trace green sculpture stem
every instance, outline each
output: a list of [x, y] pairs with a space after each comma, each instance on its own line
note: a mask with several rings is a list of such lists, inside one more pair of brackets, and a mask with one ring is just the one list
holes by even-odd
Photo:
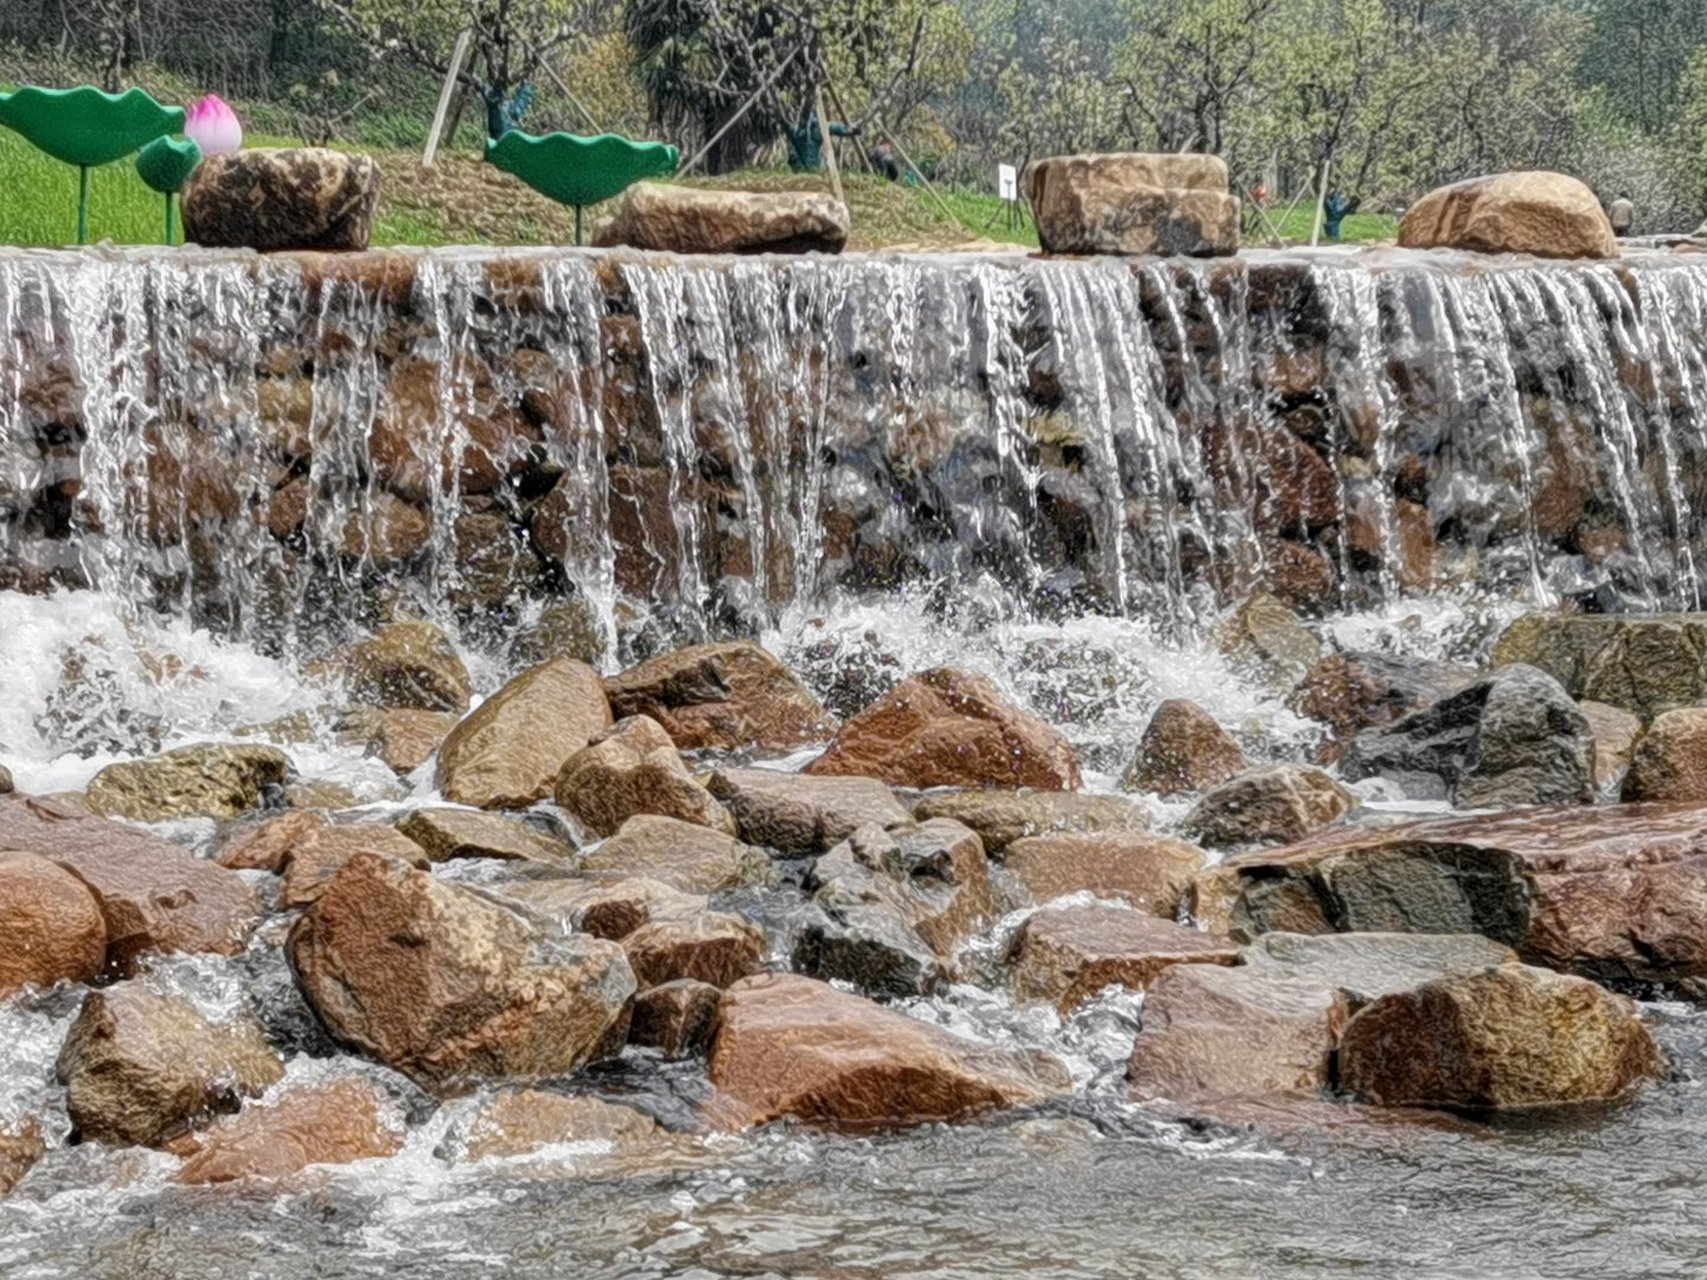
[[77, 236], [77, 244], [82, 245], [88, 244], [89, 168], [85, 165], [79, 167], [79, 190]]
[[173, 245], [175, 237], [174, 212], [174, 197], [170, 192], [164, 196], [165, 206], [165, 244], [169, 247]]
[[577, 204], [575, 208], [575, 234], [577, 247], [581, 247], [584, 243], [583, 230], [583, 214], [584, 206]]

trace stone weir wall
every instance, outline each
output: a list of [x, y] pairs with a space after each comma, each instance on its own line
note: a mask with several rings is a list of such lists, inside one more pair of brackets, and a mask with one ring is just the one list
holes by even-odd
[[569, 251], [486, 251], [264, 257], [188, 252], [0, 252], [0, 588], [93, 585], [277, 647], [335, 637], [405, 598], [461, 627], [502, 637], [523, 611], [573, 596], [608, 635], [735, 633], [832, 592], [916, 584], [999, 597], [1017, 611], [1111, 610], [1189, 627], [1222, 601], [1261, 584], [1306, 609], [1359, 603], [1460, 581], [1582, 599], [1593, 608], [1698, 607], [1707, 460], [1707, 265], [1659, 255], [1594, 266], [1397, 253], [1247, 256], [1222, 262], [897, 256], [726, 260]]

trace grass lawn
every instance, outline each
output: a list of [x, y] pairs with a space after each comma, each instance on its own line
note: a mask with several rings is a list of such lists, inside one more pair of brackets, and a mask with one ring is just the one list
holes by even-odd
[[[1394, 240], [1397, 235], [1398, 219], [1382, 214], [1358, 213], [1346, 217], [1343, 222], [1340, 243], [1374, 243]], [[1302, 203], [1288, 215], [1285, 202], [1276, 201], [1269, 209], [1269, 221], [1277, 226], [1288, 243], [1309, 244], [1315, 215], [1314, 206], [1307, 201]], [[1258, 235], [1252, 234], [1246, 238], [1250, 244], [1262, 243]], [[1324, 234], [1323, 243], [1331, 243]]]

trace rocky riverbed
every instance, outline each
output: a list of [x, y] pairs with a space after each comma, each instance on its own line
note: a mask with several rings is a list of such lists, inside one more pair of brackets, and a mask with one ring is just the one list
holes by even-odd
[[1258, 594], [1182, 645], [1103, 619], [1029, 631], [888, 606], [798, 621], [763, 638], [672, 648], [620, 671], [559, 628], [533, 637], [534, 662], [507, 664], [406, 612], [356, 640], [284, 662], [183, 627], [129, 623], [92, 593], [0, 597], [9, 636], [0, 792], [0, 1271], [8, 1275], [721, 1275], [1253, 1274], [1324, 1275], [1358, 1262], [1388, 1273], [1686, 1274], [1703, 1224], [1683, 1170], [1707, 1129], [1697, 1090], [1707, 973], [1707, 773], [1700, 767], [1707, 619], [1529, 613], [1476, 601], [1311, 621]]

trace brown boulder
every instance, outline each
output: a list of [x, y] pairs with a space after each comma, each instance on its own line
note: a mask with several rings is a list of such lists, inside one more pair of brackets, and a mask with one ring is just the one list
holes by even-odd
[[430, 518], [420, 507], [386, 491], [377, 491], [368, 495], [362, 505], [348, 514], [343, 525], [339, 545], [344, 555], [367, 563], [378, 570], [400, 566], [425, 547], [432, 533]]
[[302, 839], [326, 825], [328, 821], [322, 814], [307, 810], [291, 810], [237, 828], [226, 837], [216, 858], [219, 865], [234, 870], [258, 870], [276, 874], [281, 873], [294, 846]]
[[103, 768], [90, 782], [86, 793], [89, 806], [98, 815], [142, 822], [160, 822], [189, 817], [229, 818], [262, 806], [266, 789], [282, 785], [291, 771], [290, 759], [281, 751], [269, 746], [198, 744], [179, 748], [148, 759], [118, 762]]
[[1036, 1103], [1070, 1088], [1070, 1079], [1061, 1064], [1047, 1054], [1005, 1051], [977, 1044], [823, 983], [795, 975], [772, 974], [745, 979], [725, 993], [707, 1071], [718, 1093], [710, 1107], [711, 1118], [722, 1127], [738, 1130], [788, 1117], [820, 1128], [871, 1129], [960, 1120], [994, 1109]]
[[1272, 595], [1260, 592], [1252, 595], [1221, 624], [1217, 631], [1217, 641], [1221, 651], [1277, 681], [1290, 685], [1301, 679], [1322, 656], [1322, 644], [1293, 611]]
[[765, 948], [764, 934], [755, 926], [739, 916], [710, 910], [684, 914], [672, 913], [652, 918], [622, 938], [622, 945], [640, 990], [682, 979], [691, 979], [725, 989], [740, 979], [762, 971]]
[[121, 823], [77, 815], [61, 816], [41, 800], [0, 800], [0, 848], [32, 853], [70, 872], [95, 895], [107, 930], [107, 970], [122, 977], [133, 973], [139, 956], [149, 952], [238, 954], [244, 950], [259, 913], [259, 894], [239, 876], [174, 844]]
[[1012, 842], [1004, 851], [1002, 865], [1024, 888], [1034, 903], [1041, 903], [1086, 890], [1100, 899], [1124, 900], [1137, 910], [1172, 920], [1205, 859], [1204, 851], [1185, 842], [1139, 833], [1073, 834], [1028, 837]]
[[869, 824], [887, 828], [912, 824], [912, 818], [887, 785], [871, 777], [810, 777], [761, 769], [722, 769], [711, 774], [706, 786], [734, 817], [740, 837], [749, 844], [771, 848], [789, 857], [805, 857], [824, 852], [847, 838], [857, 828]]
[[1210, 155], [1130, 153], [1050, 157], [1036, 162], [1026, 172], [1026, 190], [1045, 252], [1060, 254], [1186, 255], [1211, 256], [1236, 253], [1239, 243], [1239, 199], [1229, 194], [1226, 163]]
[[598, 672], [574, 659], [557, 659], [515, 676], [458, 724], [440, 748], [435, 781], [446, 800], [479, 808], [523, 808], [548, 797], [565, 761], [611, 724], [610, 712]]
[[1658, 716], [1636, 744], [1622, 790], [1624, 801], [1662, 801], [1707, 803], [1707, 707], [1692, 707], [1665, 712]]
[[445, 633], [435, 624], [417, 619], [386, 623], [370, 638], [351, 646], [342, 657], [350, 693], [360, 703], [381, 707], [459, 713], [467, 711], [472, 687], [464, 663]]
[[548, 865], [565, 865], [574, 858], [575, 850], [565, 841], [549, 835], [525, 823], [483, 812], [445, 807], [416, 809], [397, 822], [396, 830], [419, 846], [434, 863], [459, 858], [479, 858], [536, 862]]
[[246, 1018], [214, 1024], [186, 1000], [159, 992], [137, 980], [90, 993], [67, 1035], [57, 1060], [56, 1076], [67, 1089], [67, 1109], [79, 1135], [111, 1145], [153, 1145], [207, 1121], [214, 1113], [236, 1110], [242, 1098], [257, 1096], [283, 1076], [283, 1065], [256, 1023]]
[[615, 216], [595, 231], [594, 244], [607, 247], [624, 245], [642, 249], [687, 254], [840, 253], [851, 229], [846, 205], [822, 193], [701, 190], [682, 186], [641, 182], [625, 191]]
[[343, 1043], [408, 1075], [427, 1088], [451, 1089], [482, 1078], [535, 1078], [561, 1075], [619, 1050], [625, 1039], [634, 978], [618, 945], [589, 937], [549, 938], [511, 911], [465, 890], [367, 853], [351, 858], [289, 933], [289, 957], [306, 996], [330, 1031]]
[[454, 713], [395, 707], [364, 707], [353, 709], [340, 716], [335, 727], [340, 742], [363, 747], [369, 756], [378, 758], [400, 776], [407, 776], [430, 760], [459, 720]]
[[617, 833], [585, 852], [579, 869], [590, 874], [649, 877], [686, 892], [699, 893], [770, 883], [775, 877], [770, 860], [763, 852], [718, 831], [667, 817], [640, 815], [628, 819]]
[[1141, 1100], [1165, 1099], [1181, 1104], [1317, 1093], [1332, 1083], [1332, 1055], [1348, 1013], [1344, 995], [1315, 981], [1241, 967], [1229, 968], [1211, 964], [1177, 964], [1164, 970], [1145, 995], [1141, 1030], [1134, 1043], [1128, 1074], [1134, 1095]]
[[635, 1000], [629, 1039], [631, 1044], [658, 1049], [666, 1058], [675, 1059], [703, 1054], [708, 1050], [715, 1032], [722, 993], [717, 987], [691, 980], [678, 980], [656, 986], [638, 994]]
[[692, 646], [659, 656], [604, 682], [614, 716], [646, 715], [659, 722], [680, 749], [779, 750], [824, 740], [834, 734], [836, 721], [785, 665], [754, 643], [741, 641]]
[[669, 817], [735, 835], [736, 823], [709, 791], [690, 774], [670, 737], [657, 722], [643, 715], [622, 719], [564, 762], [554, 787], [556, 803], [596, 837], [610, 836], [630, 817], [642, 814]]
[[1227, 940], [1129, 909], [1092, 906], [1038, 911], [1029, 917], [1012, 945], [1010, 985], [1018, 1000], [1050, 1000], [1066, 1013], [1111, 984], [1143, 991], [1168, 967], [1181, 963], [1236, 964], [1241, 956], [1236, 945]]
[[1608, 218], [1592, 190], [1576, 178], [1550, 171], [1508, 173], [1467, 180], [1434, 190], [1411, 206], [1399, 226], [1399, 245], [1406, 248], [1452, 248], [1487, 253], [1513, 253], [1555, 258], [1610, 259], [1619, 257], [1619, 249]]
[[[486, 494], [495, 489], [527, 460], [537, 444], [537, 432], [496, 387], [489, 366], [466, 350], [447, 362], [414, 355], [394, 359], [386, 373], [384, 395], [367, 437], [369, 461], [377, 478], [403, 501], [429, 509], [438, 494]], [[459, 520], [459, 562], [463, 589], [479, 587], [473, 579], [504, 564], [514, 543], [505, 522], [475, 521]]]
[[1237, 775], [1248, 766], [1240, 745], [1210, 716], [1190, 700], [1176, 699], [1163, 702], [1154, 714], [1141, 739], [1136, 757], [1121, 781], [1123, 789], [1155, 792], [1164, 796], [1207, 790]]
[[1445, 664], [1393, 658], [1378, 654], [1338, 653], [1326, 656], [1313, 665], [1289, 698], [1289, 705], [1296, 713], [1327, 725], [1331, 734], [1318, 755], [1318, 762], [1326, 764], [1339, 758], [1359, 732], [1367, 728], [1385, 726], [1467, 688], [1476, 679], [1472, 673]]
[[252, 148], [204, 159], [185, 184], [180, 198], [185, 243], [214, 248], [247, 248], [265, 252], [286, 250], [365, 251], [380, 193], [380, 169], [371, 157], [326, 149], [325, 148]]
[[48, 986], [59, 981], [89, 983], [102, 972], [106, 950], [106, 926], [97, 900], [79, 879], [50, 861], [29, 853], [0, 851], [0, 939], [0, 1002], [27, 986]]
[[1643, 731], [1642, 721], [1632, 713], [1605, 703], [1587, 700], [1579, 702], [1579, 709], [1588, 723], [1594, 743], [1594, 778], [1596, 789], [1603, 793], [1617, 794], [1630, 768], [1635, 749]]
[[1388, 827], [1327, 832], [1289, 848], [1238, 856], [1202, 874], [1193, 889], [1193, 915], [1210, 928], [1242, 938], [1275, 931], [1314, 933], [1383, 931], [1480, 935], [1514, 947], [1527, 962], [1607, 980], [1673, 981], [1707, 974], [1707, 811], [1696, 805], [1649, 805], [1602, 808], [1572, 807], [1403, 823]]
[[1038, 791], [973, 788], [926, 794], [912, 808], [915, 819], [950, 818], [978, 832], [987, 853], [995, 857], [1021, 838], [1066, 834], [1133, 833], [1149, 830], [1151, 812], [1140, 803], [1124, 796], [1079, 794], [1044, 790]]
[[15, 789], [13, 777], [9, 769], [0, 764], [0, 795], [8, 795], [13, 793]]
[[386, 1097], [373, 1082], [353, 1076], [320, 1084], [290, 1086], [269, 1102], [248, 1104], [239, 1114], [218, 1120], [196, 1137], [194, 1151], [173, 1178], [185, 1184], [217, 1184], [245, 1178], [285, 1179], [312, 1165], [345, 1164], [395, 1155], [403, 1146], [404, 1136], [400, 1122], [389, 1117]]
[[923, 788], [942, 786], [1034, 787], [1051, 790], [1077, 790], [1082, 780], [1072, 747], [1053, 727], [1008, 702], [986, 677], [944, 666], [910, 678], [844, 724], [829, 748], [806, 768], [807, 774], [873, 776], [893, 785]]
[[632, 1108], [588, 1096], [573, 1096], [537, 1089], [502, 1090], [481, 1105], [459, 1134], [462, 1157], [470, 1161], [526, 1155], [545, 1146], [593, 1142], [607, 1143], [617, 1150], [643, 1145], [658, 1138], [661, 1132], [655, 1121]]
[[562, 931], [582, 931], [594, 937], [618, 942], [652, 921], [696, 915], [706, 910], [707, 902], [703, 895], [682, 891], [660, 881], [639, 877], [614, 880], [572, 878], [510, 882], [494, 891], [518, 906], [532, 918], [549, 922]]
[[280, 905], [287, 908], [302, 907], [317, 900], [345, 863], [359, 854], [371, 854], [402, 865], [426, 868], [430, 861], [420, 846], [390, 827], [372, 822], [321, 826], [305, 834], [292, 845], [285, 863], [280, 893]]
[[27, 1118], [14, 1125], [0, 1129], [0, 1198], [5, 1197], [17, 1186], [46, 1151], [46, 1142], [38, 1122], [32, 1118]]
[[1495, 665], [1525, 664], [1535, 666], [1556, 678], [1571, 697], [1610, 704], [1650, 720], [1665, 711], [1707, 702], [1707, 614], [1640, 616], [1604, 614], [1567, 615], [1536, 613], [1517, 618], [1501, 636], [1492, 652]]
[[1322, 771], [1308, 766], [1280, 765], [1250, 770], [1208, 792], [1188, 814], [1182, 829], [1194, 839], [1211, 848], [1257, 843], [1283, 844], [1297, 840], [1337, 820], [1353, 806], [1356, 797]]
[[1635, 1004], [1583, 979], [1520, 965], [1506, 965], [1430, 982], [1411, 991], [1380, 997], [1358, 1012], [1344, 1028], [1338, 1059], [1342, 1088], [1376, 1104], [1474, 1110], [1531, 1108], [1620, 1098], [1648, 1079], [1664, 1079], [1669, 1073], [1664, 1056], [1639, 1019]]

